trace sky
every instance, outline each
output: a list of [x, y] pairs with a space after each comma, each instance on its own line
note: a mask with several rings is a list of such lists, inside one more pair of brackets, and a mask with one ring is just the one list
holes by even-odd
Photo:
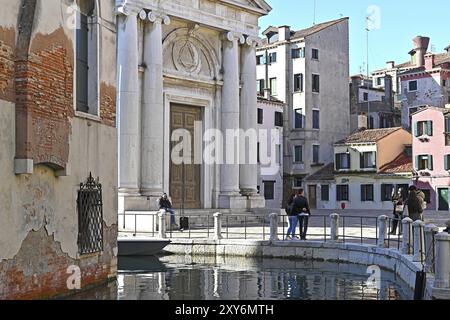
[[[316, 0], [316, 9], [315, 22], [319, 23], [344, 17], [349, 17], [350, 33], [350, 74], [366, 73], [367, 53], [366, 27], [367, 23], [366, 17], [370, 16], [369, 49], [369, 71], [384, 68], [386, 62], [392, 60], [398, 63], [407, 62], [410, 58], [408, 52], [413, 49], [412, 40], [417, 35], [427, 36], [431, 38], [429, 52], [432, 45], [435, 52], [444, 52], [444, 48], [450, 45], [450, 30], [447, 25], [450, 18], [450, 0], [429, 0], [423, 1], [411, 0]], [[314, 21], [314, 0], [265, 0], [273, 9], [271, 13], [260, 20], [261, 32], [269, 26], [289, 25], [295, 30], [303, 29], [312, 26]]]

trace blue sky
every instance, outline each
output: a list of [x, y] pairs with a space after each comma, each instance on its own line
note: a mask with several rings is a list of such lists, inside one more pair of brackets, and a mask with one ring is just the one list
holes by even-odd
[[[344, 16], [350, 18], [350, 74], [360, 73], [361, 67], [365, 74], [366, 56], [366, 19], [368, 8], [375, 6], [379, 8], [380, 17], [378, 26], [376, 19], [372, 18], [375, 29], [370, 31], [369, 52], [369, 67], [371, 71], [385, 67], [386, 61], [393, 60], [397, 63], [406, 62], [409, 58], [408, 52], [412, 49], [412, 40], [416, 35], [429, 36], [436, 52], [443, 52], [445, 47], [450, 46], [450, 34], [448, 27], [448, 22], [450, 18], [450, 0], [429, 0], [425, 1], [409, 0], [316, 0], [316, 23], [337, 19]], [[306, 28], [313, 24], [314, 16], [314, 0], [265, 0], [272, 6], [273, 10], [268, 16], [261, 19], [260, 24], [262, 31], [270, 25], [289, 25], [295, 30]]]

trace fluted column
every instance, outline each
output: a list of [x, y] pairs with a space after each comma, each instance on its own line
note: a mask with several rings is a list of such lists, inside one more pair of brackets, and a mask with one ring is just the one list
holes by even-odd
[[224, 150], [223, 154], [225, 163], [221, 167], [221, 193], [219, 202], [221, 207], [229, 207], [229, 198], [239, 196], [239, 163], [237, 160], [227, 163], [227, 146], [236, 143], [233, 141], [227, 141], [226, 133], [228, 128], [234, 130], [239, 129], [240, 124], [239, 109], [240, 102], [239, 95], [239, 43], [243, 44], [246, 41], [242, 35], [232, 32], [228, 32], [224, 38], [223, 47], [223, 66], [224, 74], [223, 79], [221, 121], [222, 131], [224, 135]]
[[139, 193], [140, 150], [139, 105], [138, 82], [138, 36], [137, 13], [121, 8], [122, 10], [118, 12], [118, 27], [117, 31], [118, 43], [118, 87], [119, 133], [120, 138], [119, 149], [119, 189], [121, 193], [133, 195]]
[[255, 84], [257, 76], [256, 71], [256, 49], [259, 39], [250, 37], [247, 37], [246, 42], [242, 47], [241, 52], [241, 80], [242, 86], [240, 100], [240, 127], [247, 133], [249, 129], [254, 131], [254, 135], [248, 135], [256, 140], [250, 142], [249, 148], [246, 146], [248, 142], [241, 140], [241, 150], [247, 153], [249, 157], [240, 166], [240, 190], [242, 195], [249, 196], [257, 195], [257, 169], [258, 171], [257, 161], [257, 89]]
[[142, 101], [142, 130], [141, 173], [141, 194], [148, 196], [160, 196], [163, 191], [164, 151], [164, 113], [163, 90], [163, 57], [162, 34], [162, 23], [166, 24], [170, 24], [170, 18], [167, 16], [151, 12], [147, 14], [142, 10], [140, 17], [147, 22], [145, 27], [144, 38], [144, 61], [146, 68], [144, 78]]

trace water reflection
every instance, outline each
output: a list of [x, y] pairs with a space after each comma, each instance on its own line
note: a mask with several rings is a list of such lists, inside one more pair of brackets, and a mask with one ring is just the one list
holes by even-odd
[[78, 299], [158, 300], [269, 300], [273, 299], [310, 300], [390, 300], [412, 299], [413, 295], [406, 285], [389, 272], [382, 271], [381, 289], [366, 287], [367, 276], [365, 267], [348, 264], [338, 264], [325, 262], [297, 261], [270, 259], [224, 258], [166, 256], [158, 258], [120, 258], [119, 263], [120, 270], [117, 283], [76, 296]]

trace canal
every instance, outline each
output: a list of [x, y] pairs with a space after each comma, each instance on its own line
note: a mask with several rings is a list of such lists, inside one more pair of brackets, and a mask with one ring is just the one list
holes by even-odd
[[411, 289], [392, 272], [381, 270], [381, 281], [376, 285], [368, 285], [369, 274], [367, 267], [351, 264], [340, 264], [327, 262], [299, 261], [280, 259], [272, 259], [195, 257], [171, 255], [170, 256], [137, 258], [119, 258], [119, 274], [116, 283], [77, 295], [71, 299], [157, 300], [410, 300], [414, 297]]

